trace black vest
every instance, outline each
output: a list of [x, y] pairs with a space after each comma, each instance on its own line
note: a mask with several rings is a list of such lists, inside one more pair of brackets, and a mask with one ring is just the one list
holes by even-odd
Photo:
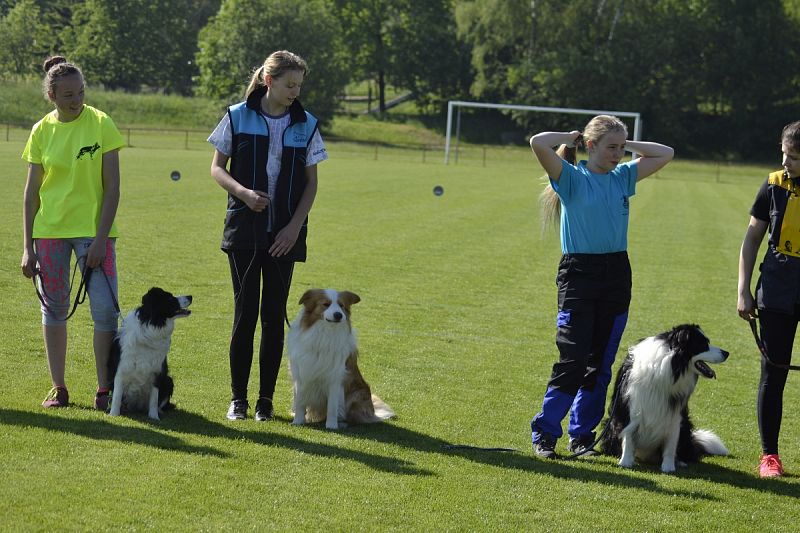
[[[275, 192], [275, 197], [268, 208], [259, 213], [250, 210], [244, 202], [229, 194], [225, 225], [221, 247], [223, 250], [244, 249], [266, 250], [272, 244], [274, 235], [267, 231], [271, 220], [272, 231], [276, 232], [286, 226], [294, 213], [306, 187], [305, 166], [308, 146], [318, 126], [316, 117], [305, 111], [296, 99], [289, 108], [290, 123], [283, 134], [283, 149], [279, 175]], [[266, 92], [266, 87], [254, 90], [246, 101], [229, 107], [228, 111], [232, 132], [232, 151], [230, 159], [230, 175], [243, 186], [253, 190], [268, 191], [267, 164], [270, 132], [265, 118], [261, 112], [261, 99]], [[280, 260], [305, 261], [306, 255], [307, 217], [301, 228], [297, 241], [291, 251]]]

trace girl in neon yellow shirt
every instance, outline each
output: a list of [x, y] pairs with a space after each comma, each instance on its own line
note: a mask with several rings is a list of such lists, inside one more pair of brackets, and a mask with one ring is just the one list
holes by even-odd
[[65, 363], [67, 347], [66, 319], [70, 301], [70, 256], [75, 253], [80, 269], [101, 269], [108, 281], [98, 272], [88, 287], [94, 330], [93, 342], [98, 382], [95, 404], [96, 409], [106, 410], [108, 402], [107, 358], [116, 330], [118, 315], [115, 304], [117, 297], [117, 279], [114, 243], [117, 233], [114, 221], [119, 199], [119, 150], [125, 144], [112, 119], [104, 113], [84, 104], [84, 79], [80, 70], [60, 55], [45, 60], [44, 94], [56, 108], [34, 125], [22, 155], [28, 163], [27, 181], [25, 187], [23, 217], [24, 244], [21, 266], [23, 274], [29, 278], [39, 272], [47, 305], [42, 305], [43, 334], [53, 388], [42, 404], [46, 407], [62, 407], [68, 404], [69, 398], [65, 382]]

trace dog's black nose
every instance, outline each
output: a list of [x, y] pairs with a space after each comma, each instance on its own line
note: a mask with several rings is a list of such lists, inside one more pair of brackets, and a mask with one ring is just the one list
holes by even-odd
[[729, 352], [724, 350], [721, 350], [724, 359], [725, 361], [728, 357], [729, 356]]
[[338, 322], [339, 320], [340, 322], [343, 316], [341, 312], [337, 311], [335, 313], [334, 311], [333, 317], [334, 321]]

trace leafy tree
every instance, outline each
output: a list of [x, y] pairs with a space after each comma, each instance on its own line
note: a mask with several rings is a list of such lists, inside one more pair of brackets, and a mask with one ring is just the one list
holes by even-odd
[[442, 107], [447, 100], [460, 98], [467, 95], [472, 78], [469, 47], [466, 43], [458, 38], [453, 4], [452, 0], [410, 0], [406, 9], [399, 13], [399, 24], [392, 27], [391, 68], [387, 77], [395, 87], [407, 89], [416, 95], [418, 104]]
[[532, 3], [528, 0], [470, 0], [457, 2], [455, 14], [459, 36], [471, 46], [472, 64], [475, 74], [471, 88], [473, 96], [497, 101], [513, 99], [516, 95], [509, 85], [519, 81], [519, 76], [514, 73], [524, 65], [533, 51], [532, 47], [533, 41], [532, 36], [534, 25]]
[[84, 4], [74, 7], [72, 28], [66, 29], [63, 35], [71, 59], [80, 64], [88, 77], [109, 87], [137, 91], [143, 86], [162, 88], [170, 92], [189, 93], [194, 69], [192, 60], [196, 47], [190, 22], [186, 17], [198, 3], [190, 0], [127, 0], [123, 3], [112, 0], [85, 0]]
[[[512, 9], [501, 10], [499, 0], [459, 2], [457, 16], [460, 32], [473, 46], [472, 64], [477, 73], [471, 92], [478, 97], [493, 100], [565, 107], [638, 111], [643, 114], [646, 135], [677, 146], [682, 154], [755, 156], [766, 154], [787, 114], [794, 117], [799, 105], [791, 80], [797, 71], [797, 38], [791, 28], [781, 0], [599, 0], [567, 3], [556, 0], [509, 0]], [[518, 114], [516, 120], [533, 128], [533, 116]], [[790, 73], [782, 82], [776, 72]], [[571, 116], [567, 127], [579, 127]], [[540, 124], [555, 119], [535, 117]]]
[[48, 28], [41, 21], [41, 14], [39, 8], [33, 0], [19, 0], [0, 21], [0, 71], [3, 77], [14, 76], [26, 76], [41, 72], [41, 65], [50, 48], [50, 37]]
[[272, 51], [286, 49], [302, 56], [309, 63], [309, 72], [302, 87], [301, 100], [322, 121], [330, 120], [337, 105], [337, 100], [349, 78], [345, 65], [340, 39], [341, 27], [324, 0], [308, 0], [301, 2], [289, 2], [278, 0], [224, 0], [218, 13], [200, 33], [197, 63], [199, 68], [198, 93], [230, 102], [240, 100], [254, 70], [262, 65], [265, 59]]
[[463, 44], [457, 40], [452, 0], [335, 0], [336, 12], [344, 29], [344, 38], [350, 52], [350, 62], [356, 75], [362, 79], [375, 79], [378, 89], [379, 110], [384, 111], [386, 107], [385, 92], [387, 83], [412, 91], [425, 103], [465, 93], [469, 84], [470, 66]]
[[386, 74], [390, 67], [391, 27], [398, 24], [399, 13], [407, 6], [408, 0], [335, 0], [337, 15], [342, 23], [345, 41], [350, 52], [350, 63], [356, 73], [366, 78], [375, 79], [378, 89], [379, 110], [385, 111]]

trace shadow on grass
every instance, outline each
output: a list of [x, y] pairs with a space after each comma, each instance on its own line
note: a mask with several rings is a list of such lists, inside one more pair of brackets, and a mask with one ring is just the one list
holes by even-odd
[[102, 419], [96, 420], [79, 420], [57, 416], [53, 414], [7, 409], [0, 409], [0, 424], [12, 426], [31, 427], [77, 435], [93, 439], [134, 443], [166, 450], [221, 457], [229, 457], [229, 454], [210, 447], [190, 445], [183, 440], [150, 428], [128, 427], [113, 424]]
[[[538, 459], [523, 452], [495, 452], [472, 449], [448, 449], [448, 441], [398, 426], [392, 423], [355, 426], [341, 430], [339, 434], [357, 439], [371, 440], [389, 445], [401, 446], [408, 449], [441, 455], [447, 457], [458, 457], [478, 463], [495, 467], [519, 470], [571, 481], [594, 482], [606, 485], [613, 485], [690, 498], [717, 501], [717, 497], [692, 491], [680, 491], [673, 488], [660, 486], [657, 482], [620, 469], [610, 472], [598, 469], [586, 460], [568, 461], [558, 461]], [[310, 424], [305, 427], [324, 432], [329, 431], [321, 424]]]
[[[578, 458], [574, 460], [546, 460], [533, 457], [532, 452], [527, 455], [524, 451], [508, 452], [496, 452], [477, 449], [448, 449], [449, 442], [397, 426], [390, 423], [369, 426], [359, 426], [347, 429], [347, 434], [355, 438], [368, 439], [422, 451], [460, 457], [468, 460], [499, 467], [535, 472], [563, 479], [574, 480], [621, 486], [703, 500], [719, 501], [719, 497], [694, 491], [677, 491], [672, 487], [660, 487], [658, 480], [645, 479], [641, 477], [642, 473], [671, 476], [660, 472], [658, 465], [637, 465], [633, 472], [617, 466], [617, 459], [607, 456], [598, 456], [594, 458]], [[781, 496], [800, 497], [796, 484], [786, 479], [759, 479], [755, 473], [744, 472], [709, 462], [700, 462], [679, 469], [676, 475], [680, 478], [699, 479], [718, 484], [726, 484], [737, 488], [752, 489]], [[615, 471], [610, 472], [599, 470], [598, 466], [605, 468], [601, 462], [610, 464]]]
[[[229, 424], [215, 422], [194, 413], [183, 411], [172, 412], [159, 422], [152, 422], [145, 418], [141, 420], [153, 425], [155, 429], [120, 426], [102, 419], [94, 420], [79, 420], [61, 417], [49, 412], [45, 413], [7, 409], [0, 409], [0, 425], [41, 428], [47, 430], [68, 433], [99, 440], [107, 440], [134, 443], [166, 450], [228, 458], [232, 455], [209, 446], [195, 446], [161, 431], [173, 431], [207, 437], [227, 439], [233, 441], [248, 441], [260, 445], [280, 447], [312, 455], [356, 461], [375, 469], [405, 475], [434, 475], [431, 471], [414, 467], [411, 462], [396, 458], [371, 454], [268, 432], [233, 427]], [[259, 424], [263, 428], [268, 428], [267, 424]]]
[[[225, 422], [212, 421], [198, 414], [184, 411], [170, 413], [165, 429], [204, 436], [240, 441], [245, 440], [259, 445], [276, 446], [312, 455], [349, 460], [361, 463], [368, 467], [383, 471], [406, 475], [419, 475], [426, 476], [435, 475], [429, 470], [415, 467], [411, 462], [402, 459], [372, 454], [269, 432], [270, 425], [283, 419], [278, 419], [272, 422], [261, 422], [255, 423], [251, 421]], [[248, 429], [256, 426], [261, 429]]]
[[702, 480], [712, 483], [729, 485], [737, 488], [750, 489], [762, 492], [766, 492], [781, 496], [800, 498], [800, 491], [798, 491], [797, 483], [789, 481], [795, 477], [789, 475], [779, 478], [763, 479], [758, 477], [755, 469], [750, 473], [730, 469], [718, 464], [703, 463], [699, 465], [692, 465], [684, 469], [679, 470], [680, 477]]

